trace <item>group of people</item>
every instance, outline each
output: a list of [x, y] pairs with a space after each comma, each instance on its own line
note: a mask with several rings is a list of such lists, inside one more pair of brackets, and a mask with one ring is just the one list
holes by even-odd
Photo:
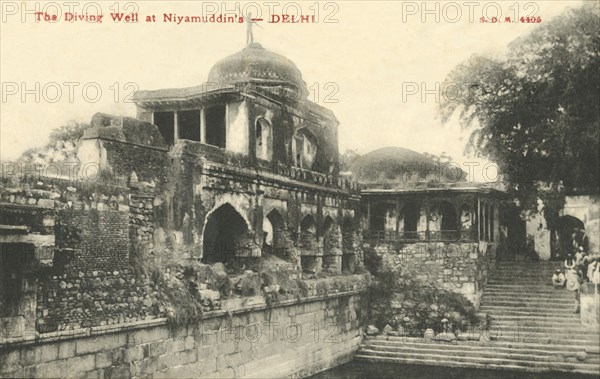
[[574, 291], [577, 302], [578, 303], [575, 312], [579, 312], [579, 290], [583, 282], [590, 282], [597, 285], [600, 284], [600, 257], [592, 258], [588, 256], [586, 248], [587, 244], [578, 243], [574, 238], [574, 254], [568, 254], [564, 262], [564, 273], [559, 269], [556, 270], [552, 278], [552, 282], [556, 288], [560, 288], [564, 287], [568, 290]]

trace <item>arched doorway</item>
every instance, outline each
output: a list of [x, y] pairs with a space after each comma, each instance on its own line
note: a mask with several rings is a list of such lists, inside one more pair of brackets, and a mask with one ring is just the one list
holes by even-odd
[[473, 229], [474, 221], [474, 213], [471, 207], [467, 204], [462, 204], [460, 208], [460, 227], [458, 228], [460, 232], [460, 240], [475, 240], [476, 236]]
[[233, 261], [237, 255], [244, 255], [241, 250], [245, 249], [249, 241], [248, 234], [248, 227], [243, 217], [238, 213], [234, 207], [227, 203], [214, 210], [208, 217], [204, 228], [203, 237], [203, 254], [202, 261], [205, 263], [213, 263], [218, 262], [227, 263]]
[[440, 224], [441, 230], [441, 238], [444, 240], [454, 240], [458, 236], [456, 236], [458, 228], [457, 221], [457, 216], [456, 211], [454, 205], [446, 201], [442, 201], [439, 205], [441, 220]]
[[285, 225], [284, 220], [280, 213], [276, 210], [272, 210], [263, 220], [263, 241], [262, 250], [263, 254], [271, 254], [283, 259], [287, 259], [287, 254], [285, 250]]
[[430, 208], [428, 217], [429, 231], [429, 238], [433, 240], [455, 240], [456, 238], [458, 226], [456, 211], [452, 203], [445, 201], [435, 201]]
[[555, 229], [557, 240], [556, 248], [552, 252], [552, 258], [564, 258], [567, 254], [574, 253], [574, 248], [573, 241], [578, 239], [577, 232], [586, 228], [584, 224], [579, 218], [567, 215], [558, 218]]
[[418, 238], [417, 231], [418, 224], [420, 216], [419, 208], [416, 203], [411, 203], [405, 205], [402, 209], [400, 214], [402, 226], [401, 230], [402, 230], [404, 239], [415, 240]]
[[256, 120], [255, 129], [256, 134], [255, 138], [256, 150], [256, 158], [264, 160], [272, 160], [273, 149], [272, 147], [273, 143], [272, 128], [271, 123], [264, 118], [260, 118]]
[[298, 245], [301, 253], [301, 265], [304, 272], [311, 273], [315, 273], [319, 271], [320, 267], [318, 256], [318, 245], [316, 231], [316, 224], [312, 215], [306, 215], [301, 222], [300, 227], [300, 233]]
[[311, 132], [306, 127], [302, 127], [296, 131], [292, 140], [292, 147], [293, 161], [295, 166], [306, 169], [311, 169], [316, 158], [317, 152], [317, 140]]
[[380, 239], [385, 239], [396, 231], [396, 206], [394, 203], [380, 202], [382, 203], [377, 203], [372, 206], [370, 212], [370, 231], [373, 237]]

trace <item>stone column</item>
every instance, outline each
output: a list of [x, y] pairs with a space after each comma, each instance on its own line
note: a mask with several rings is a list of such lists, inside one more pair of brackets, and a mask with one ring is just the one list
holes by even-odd
[[396, 218], [395, 233], [395, 237], [399, 239], [400, 233], [399, 223], [400, 219], [401, 203], [399, 199], [396, 199], [395, 210]]
[[430, 213], [430, 206], [429, 199], [426, 199], [424, 203], [426, 216], [426, 232], [425, 239], [428, 240], [430, 239], [430, 235], [429, 231], [430, 231], [429, 225]]
[[205, 107], [200, 108], [200, 142], [202, 143], [206, 143], [206, 124], [205, 111]]
[[460, 199], [456, 199], [453, 203], [455, 209], [456, 219], [456, 240], [459, 241], [461, 240], [462, 232], [462, 219], [461, 221], [462, 211], [461, 206], [462, 202]]
[[174, 111], [174, 142], [176, 143], [179, 139], [179, 134], [178, 115], [178, 111]]

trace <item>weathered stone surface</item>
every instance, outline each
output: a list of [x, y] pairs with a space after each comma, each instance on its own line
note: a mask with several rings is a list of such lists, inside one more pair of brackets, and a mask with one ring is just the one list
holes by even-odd
[[373, 325], [368, 325], [366, 330], [366, 334], [369, 335], [376, 335], [380, 333], [379, 329], [377, 328]]
[[386, 324], [384, 328], [382, 330], [383, 333], [386, 334], [390, 334], [393, 330], [393, 328], [388, 324]]
[[448, 332], [444, 332], [442, 333], [436, 334], [433, 340], [437, 342], [452, 342], [456, 341], [457, 337], [453, 334], [455, 333]]
[[[360, 295], [338, 296], [334, 295], [327, 299], [252, 311], [228, 316], [222, 314], [206, 320], [196, 328], [177, 327], [171, 329], [165, 325], [112, 333], [66, 341], [49, 341], [42, 344], [47, 353], [36, 353], [36, 347], [25, 345], [9, 356], [4, 351], [0, 351], [0, 360], [17, 366], [25, 362], [52, 377], [63, 377], [66, 371], [72, 377], [123, 377], [152, 375], [156, 377], [169, 377], [168, 373], [183, 372], [193, 372], [209, 378], [220, 369], [233, 375], [230, 366], [236, 369], [236, 375], [262, 376], [266, 367], [270, 367], [280, 375], [299, 376], [309, 375], [349, 359], [360, 343], [360, 332], [364, 327]], [[331, 343], [327, 325], [339, 325], [339, 331], [335, 336], [335, 343]], [[54, 359], [60, 357], [69, 358], [43, 362], [39, 359]], [[1, 373], [14, 372], [3, 367]], [[235, 324], [242, 333], [236, 333]], [[176, 371], [184, 366], [186, 371]]]

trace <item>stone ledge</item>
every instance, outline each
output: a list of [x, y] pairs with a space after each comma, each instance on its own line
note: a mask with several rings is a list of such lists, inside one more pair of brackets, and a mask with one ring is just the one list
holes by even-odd
[[[24, 337], [0, 341], [0, 348], [26, 345], [75, 339], [114, 333], [124, 331], [135, 330], [160, 326], [167, 325], [168, 321], [165, 317], [156, 319], [137, 321], [127, 323], [93, 327], [63, 331], [44, 333], [35, 332], [35, 335], [28, 335]], [[366, 284], [363, 288], [332, 294], [328, 294], [296, 299], [283, 300], [269, 306], [266, 302], [255, 305], [229, 310], [219, 310], [207, 312], [203, 314], [202, 321], [227, 315], [235, 315], [270, 309], [281, 308], [289, 306], [315, 302], [323, 300], [345, 297], [361, 294], [366, 291]]]

